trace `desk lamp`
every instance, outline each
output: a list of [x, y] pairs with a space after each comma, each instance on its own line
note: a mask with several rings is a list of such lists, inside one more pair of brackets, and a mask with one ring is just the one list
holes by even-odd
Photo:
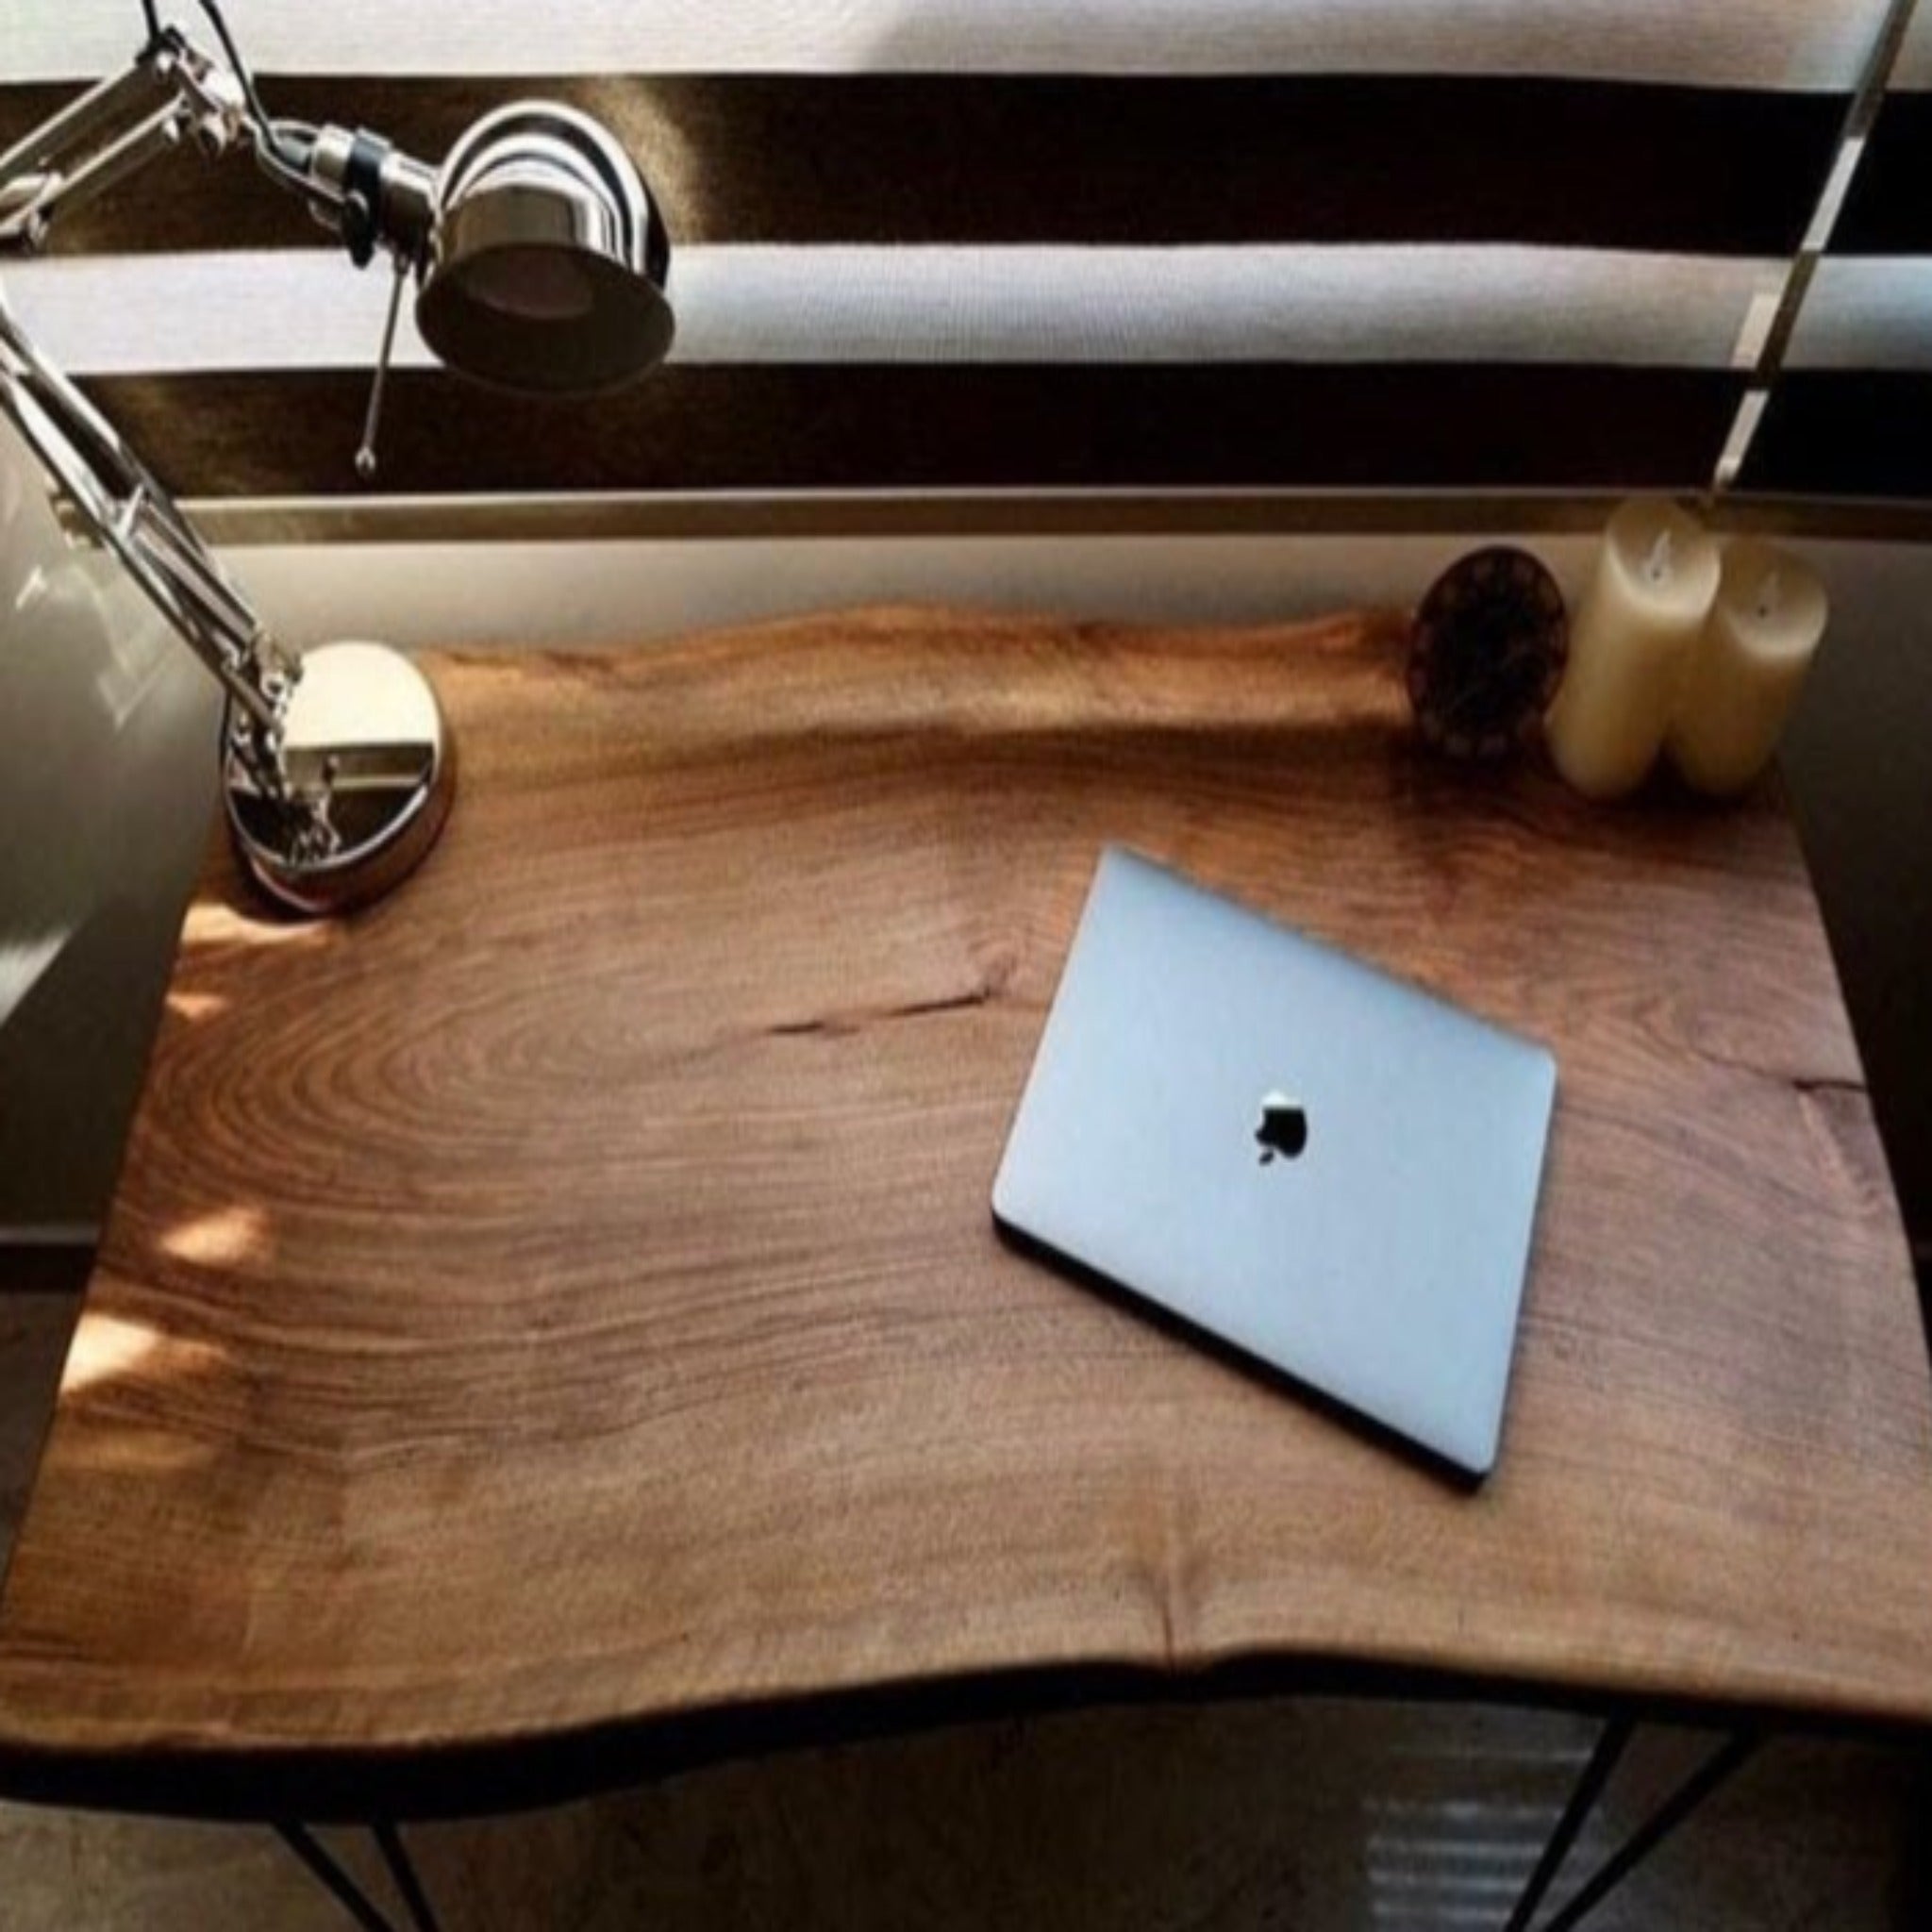
[[[658, 212], [626, 152], [596, 123], [566, 107], [534, 101], [507, 106], [474, 124], [436, 171], [372, 134], [271, 118], [214, 0], [200, 0], [220, 44], [219, 58], [201, 50], [144, 1], [149, 38], [129, 69], [87, 92], [0, 157], [0, 258], [41, 251], [75, 208], [191, 140], [211, 159], [241, 147], [341, 240], [358, 268], [386, 254], [394, 280], [356, 468], [373, 476], [384, 384], [405, 283], [414, 280], [419, 333], [451, 370], [505, 390], [591, 393], [627, 382], [665, 356], [675, 326], [665, 290], [670, 247]], [[37, 454], [81, 525], [109, 549], [225, 688], [224, 787], [228, 822], [248, 873], [274, 900], [303, 914], [325, 914], [369, 900], [398, 883], [433, 845], [454, 796], [455, 749], [432, 687], [406, 657], [386, 645], [339, 641], [296, 654], [275, 638], [168, 492], [75, 387], [42, 355], [0, 301], [0, 408]]]

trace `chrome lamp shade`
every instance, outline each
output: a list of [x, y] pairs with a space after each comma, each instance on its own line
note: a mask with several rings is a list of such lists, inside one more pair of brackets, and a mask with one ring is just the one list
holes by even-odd
[[528, 101], [505, 107], [475, 123], [454, 146], [437, 180], [435, 222], [416, 308], [421, 336], [445, 365], [490, 384], [516, 391], [559, 393], [598, 392], [625, 384], [665, 357], [675, 329], [665, 289], [670, 246], [636, 167], [620, 144], [591, 119], [562, 105]]

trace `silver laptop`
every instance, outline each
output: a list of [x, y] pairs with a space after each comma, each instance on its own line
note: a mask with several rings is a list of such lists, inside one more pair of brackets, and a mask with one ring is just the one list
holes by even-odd
[[1494, 1464], [1554, 1097], [1556, 1067], [1549, 1052], [1121, 850], [1101, 859], [993, 1189], [993, 1212], [1002, 1228], [1163, 1308], [1477, 1476]]

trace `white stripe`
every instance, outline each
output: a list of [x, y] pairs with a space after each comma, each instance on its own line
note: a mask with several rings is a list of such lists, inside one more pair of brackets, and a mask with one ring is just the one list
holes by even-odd
[[[1424, 246], [999, 247], [693, 246], [675, 258], [671, 288], [679, 317], [675, 358], [685, 363], [1409, 361], [1570, 361], [1726, 368], [1754, 300], [1780, 286], [1782, 263], [1532, 247]], [[368, 367], [379, 341], [387, 274], [358, 274], [332, 250], [46, 259], [11, 267], [4, 281], [9, 302], [50, 356], [76, 375]], [[430, 360], [405, 308], [397, 361], [419, 366]]]
[[[1747, 0], [1687, 8], [1680, 0], [331, 0], [329, 5], [293, 5], [288, 0], [225, 0], [244, 53], [263, 73], [373, 75], [682, 72], [1423, 73], [1567, 75], [1686, 84], [1823, 90], [1853, 87], [1884, 11], [1884, 0]], [[0, 80], [91, 78], [128, 59], [141, 38], [138, 0], [0, 0]], [[189, 0], [163, 0], [163, 12], [188, 25], [200, 18]]]
[[1786, 363], [1792, 368], [1932, 371], [1932, 258], [1826, 258], [1819, 263]]

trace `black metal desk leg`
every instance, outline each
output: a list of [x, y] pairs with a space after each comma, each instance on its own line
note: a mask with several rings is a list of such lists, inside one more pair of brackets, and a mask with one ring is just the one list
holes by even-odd
[[1635, 1732], [1634, 1722], [1620, 1718], [1607, 1722], [1535, 1868], [1507, 1922], [1505, 1932], [1527, 1932], [1537, 1909], [1560, 1871], [1563, 1861]]
[[[277, 1835], [314, 1877], [332, 1895], [363, 1932], [396, 1932], [396, 1927], [328, 1850], [302, 1824], [285, 1822], [275, 1826]], [[396, 1826], [381, 1822], [371, 1827], [378, 1848], [406, 1907], [415, 1932], [440, 1932], [439, 1924]]]
[[275, 1826], [277, 1835], [310, 1873], [365, 1932], [397, 1932], [389, 1919], [373, 1904], [345, 1869], [304, 1825], [285, 1822]]
[[1610, 1891], [1746, 1762], [1762, 1741], [1757, 1732], [1739, 1731], [1714, 1751], [1696, 1771], [1639, 1826], [1625, 1842], [1547, 1924], [1542, 1932], [1572, 1932]]
[[417, 1932], [440, 1932], [439, 1923], [397, 1828], [392, 1823], [377, 1823], [373, 1828], [375, 1838]]

